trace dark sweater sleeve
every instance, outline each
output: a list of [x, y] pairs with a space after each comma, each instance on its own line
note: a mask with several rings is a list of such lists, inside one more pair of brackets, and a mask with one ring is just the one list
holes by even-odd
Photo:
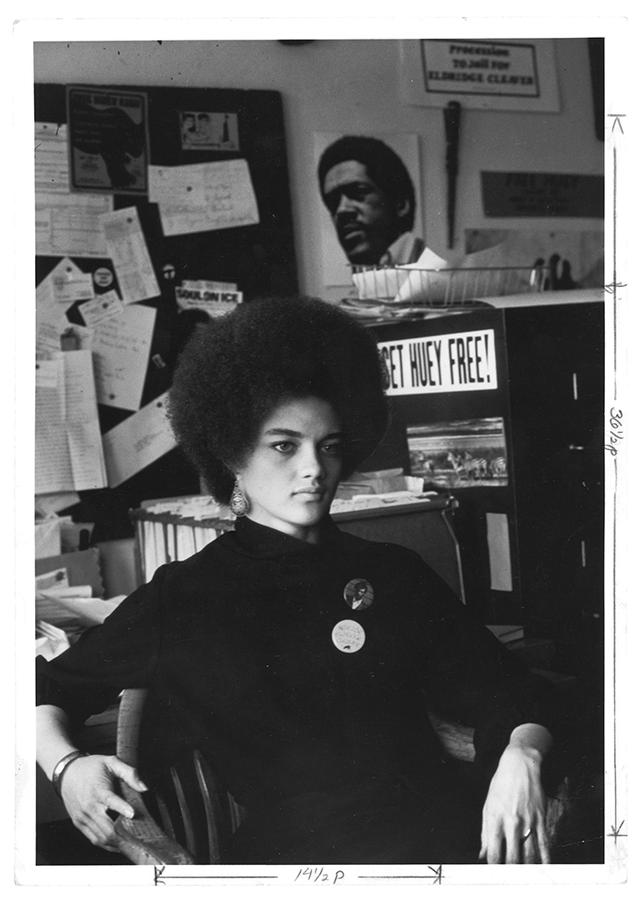
[[167, 572], [174, 564], [160, 568], [149, 583], [140, 587], [127, 597], [102, 625], [90, 629], [83, 634], [80, 639], [61, 655], [48, 662], [42, 657], [36, 657], [36, 705], [52, 704], [61, 708], [69, 715], [72, 726], [77, 727], [89, 716], [104, 709], [114, 701], [123, 688], [148, 686], [159, 655], [163, 630], [164, 584]]
[[473, 726], [477, 765], [488, 774], [493, 772], [514, 728], [520, 724], [534, 723], [546, 726], [553, 736], [558, 718], [558, 708], [553, 685], [530, 672], [525, 664], [502, 644], [453, 594], [447, 585], [419, 559], [414, 559], [411, 603], [415, 606], [412, 619], [419, 624], [412, 634], [413, 649], [431, 707], [444, 717]]

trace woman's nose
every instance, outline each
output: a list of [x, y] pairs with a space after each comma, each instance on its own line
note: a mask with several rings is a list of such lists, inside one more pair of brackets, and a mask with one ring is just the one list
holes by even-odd
[[323, 461], [321, 456], [316, 448], [307, 448], [303, 453], [301, 460], [301, 474], [306, 478], [323, 478], [325, 471]]

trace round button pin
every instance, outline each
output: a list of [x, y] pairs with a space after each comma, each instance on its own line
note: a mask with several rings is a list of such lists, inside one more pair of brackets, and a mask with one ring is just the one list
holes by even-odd
[[335, 625], [331, 635], [334, 646], [343, 653], [354, 653], [361, 649], [365, 642], [365, 631], [359, 623], [352, 620], [342, 620]]
[[356, 578], [349, 581], [345, 587], [343, 593], [344, 600], [351, 609], [355, 611], [360, 611], [368, 608], [373, 604], [374, 596], [374, 591], [372, 585], [366, 580], [362, 578]]

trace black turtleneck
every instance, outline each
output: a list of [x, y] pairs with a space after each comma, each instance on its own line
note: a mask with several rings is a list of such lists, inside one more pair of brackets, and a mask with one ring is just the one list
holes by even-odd
[[[245, 519], [190, 559], [160, 567], [149, 584], [140, 587], [99, 627], [90, 630], [70, 649], [50, 663], [38, 658], [38, 702], [61, 706], [77, 723], [107, 705], [124, 687], [149, 686], [156, 710], [154, 736], [162, 734], [165, 758], [194, 743], [211, 759], [237, 800], [251, 811], [277, 805], [310, 792], [339, 793], [353, 783], [365, 787], [401, 783], [423, 796], [439, 777], [441, 750], [424, 711], [428, 705], [475, 727], [477, 760], [490, 773], [516, 724], [533, 721], [552, 726], [538, 685], [483, 627], [474, 622], [445, 585], [413, 552], [393, 545], [369, 542], [341, 533], [329, 518], [322, 526], [318, 544], [308, 543]], [[332, 631], [343, 620], [357, 621], [365, 640], [360, 649], [345, 654], [333, 644]], [[353, 611], [344, 598], [345, 586], [354, 579], [367, 580], [373, 591], [373, 604]]]

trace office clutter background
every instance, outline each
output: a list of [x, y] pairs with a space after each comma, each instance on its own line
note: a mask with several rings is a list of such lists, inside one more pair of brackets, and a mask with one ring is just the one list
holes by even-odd
[[[385, 323], [377, 281], [358, 271], [339, 241], [317, 172], [320, 153], [342, 135], [368, 135], [392, 148], [405, 165], [417, 199], [411, 231], [428, 255], [427, 269], [517, 266], [525, 278], [513, 292], [532, 289], [531, 272], [538, 268], [537, 288], [595, 288], [602, 282], [602, 41], [562, 39], [505, 41], [310, 41], [291, 46], [279, 41], [37, 43], [35, 47], [36, 301], [36, 533], [39, 558], [99, 546], [103, 565], [115, 579], [106, 592], [118, 596], [135, 583], [131, 510], [159, 497], [199, 494], [200, 481], [176, 448], [163, 411], [173, 366], [186, 337], [197, 323], [260, 296], [304, 292], [346, 305], [375, 324]], [[399, 468], [441, 490], [458, 491], [469, 558], [489, 531], [502, 548], [507, 534], [513, 554], [518, 544], [514, 521], [513, 403], [505, 393], [485, 409], [474, 396], [464, 414], [464, 395], [455, 394], [454, 409], [439, 395], [437, 421], [411, 411], [370, 468]], [[469, 596], [484, 592], [487, 620], [522, 617], [519, 568], [499, 555], [469, 568]], [[522, 326], [497, 316], [477, 325], [496, 334], [501, 392], [513, 375], [509, 342], [526, 345]], [[455, 136], [442, 116], [451, 100], [459, 104]], [[572, 343], [573, 326], [564, 325], [556, 356]], [[393, 290], [388, 297], [397, 316], [408, 298]], [[479, 282], [466, 278], [465, 298], [474, 302]], [[394, 400], [399, 422], [412, 404]], [[475, 444], [470, 464], [462, 444]], [[464, 330], [444, 323], [441, 332]], [[450, 443], [452, 427], [461, 446]], [[554, 324], [544, 326], [553, 341]]]

